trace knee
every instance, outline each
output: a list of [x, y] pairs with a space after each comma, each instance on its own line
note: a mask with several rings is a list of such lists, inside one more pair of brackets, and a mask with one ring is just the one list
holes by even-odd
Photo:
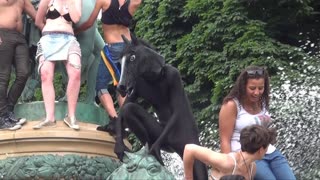
[[71, 73], [69, 73], [69, 80], [76, 82], [79, 82], [81, 79], [81, 70], [79, 69], [73, 69], [75, 70]]
[[44, 69], [41, 69], [40, 75], [41, 77], [41, 81], [44, 82], [53, 82], [53, 77], [55, 76], [48, 71]]
[[120, 110], [121, 116], [124, 117], [132, 116], [134, 113], [137, 105], [134, 103], [130, 103], [132, 102], [124, 104]]

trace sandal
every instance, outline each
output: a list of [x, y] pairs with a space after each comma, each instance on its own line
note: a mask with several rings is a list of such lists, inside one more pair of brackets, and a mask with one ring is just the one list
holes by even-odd
[[46, 119], [44, 120], [43, 120], [39, 123], [37, 125], [33, 126], [33, 129], [41, 129], [43, 127], [55, 127], [56, 125], [56, 121], [51, 121], [47, 119]]
[[64, 118], [64, 121], [69, 127], [73, 129], [78, 130], [80, 129], [79, 124], [78, 126], [77, 121], [75, 117], [71, 118], [67, 116]]

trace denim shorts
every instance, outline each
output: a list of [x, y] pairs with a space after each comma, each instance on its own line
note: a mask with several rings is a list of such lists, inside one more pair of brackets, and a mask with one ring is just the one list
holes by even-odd
[[43, 32], [43, 35], [38, 43], [38, 47], [36, 55], [37, 60], [41, 55], [43, 55], [45, 60], [50, 61], [55, 61], [68, 60], [68, 56], [71, 54], [77, 54], [81, 57], [81, 53], [80, 46], [74, 35], [70, 33], [64, 32]]
[[[108, 84], [112, 82], [112, 77], [110, 73], [102, 59], [101, 59], [99, 63], [98, 71], [96, 81], [96, 91], [98, 96], [100, 96], [103, 94], [109, 93], [108, 89]], [[125, 43], [121, 42], [122, 43], [117, 43], [107, 44], [104, 46], [108, 46], [109, 51], [111, 56], [111, 58], [114, 63], [118, 68], [119, 72], [121, 69], [121, 64], [120, 62], [121, 54], [125, 46]]]

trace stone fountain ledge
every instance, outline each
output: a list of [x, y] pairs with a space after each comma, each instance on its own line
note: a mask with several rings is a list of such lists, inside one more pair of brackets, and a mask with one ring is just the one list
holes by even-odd
[[[103, 109], [93, 104], [78, 103], [76, 115], [81, 129], [77, 131], [68, 127], [63, 121], [67, 108], [66, 102], [56, 102], [56, 112], [55, 117], [57, 122], [56, 127], [45, 127], [36, 131], [32, 127], [45, 117], [43, 102], [31, 102], [33, 103], [18, 104], [15, 109], [16, 117], [26, 117], [27, 121], [20, 130], [12, 131], [0, 131], [0, 179], [106, 179], [115, 169], [121, 165], [113, 151], [114, 147], [114, 138], [107, 133], [96, 130], [97, 125], [108, 123], [108, 118]], [[130, 147], [129, 143], [126, 141], [126, 145]]]
[[114, 146], [114, 139], [106, 133], [95, 130], [97, 125], [93, 124], [80, 122], [80, 130], [76, 131], [66, 126], [63, 121], [58, 121], [56, 127], [50, 127], [37, 130], [31, 128], [39, 121], [29, 121], [20, 130], [14, 131], [0, 131], [0, 179], [88, 179], [105, 179], [117, 168], [121, 165], [113, 152]]
[[114, 139], [106, 133], [102, 132], [96, 130], [97, 125], [88, 123], [79, 122], [80, 130], [76, 131], [70, 128], [62, 121], [57, 121], [56, 127], [47, 127], [37, 130], [31, 128], [40, 121], [28, 121], [21, 129], [14, 131], [0, 131], [0, 159], [11, 157], [30, 155], [47, 154], [57, 154], [61, 155], [70, 154], [77, 154], [93, 156], [106, 156], [116, 158], [116, 156], [113, 152], [114, 144]]

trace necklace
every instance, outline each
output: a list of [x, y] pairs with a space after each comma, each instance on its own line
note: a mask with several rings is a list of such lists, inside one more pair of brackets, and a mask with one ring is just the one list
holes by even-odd
[[240, 151], [240, 154], [246, 167], [248, 175], [249, 175], [249, 179], [251, 180], [252, 178], [252, 177], [247, 164], [245, 159], [244, 158], [243, 153], [242, 155], [242, 151]]

